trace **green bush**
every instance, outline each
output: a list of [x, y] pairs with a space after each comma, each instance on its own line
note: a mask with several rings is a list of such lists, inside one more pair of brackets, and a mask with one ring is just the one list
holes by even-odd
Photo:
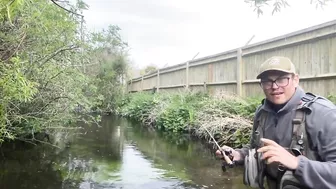
[[121, 114], [130, 118], [132, 118], [142, 122], [144, 122], [147, 120], [152, 109], [155, 105], [154, 96], [148, 93], [143, 93], [139, 93], [129, 94], [126, 98], [128, 99], [124, 101], [124, 103], [122, 107], [123, 108]]
[[[17, 140], [30, 142], [35, 140], [35, 133], [44, 132], [50, 135], [58, 135], [59, 131], [77, 126], [75, 123], [79, 121], [96, 123], [101, 116], [92, 116], [91, 112], [105, 112], [114, 109], [115, 103], [123, 93], [124, 86], [123, 81], [127, 78], [128, 61], [127, 57], [128, 47], [127, 43], [123, 42], [120, 33], [120, 28], [116, 26], [110, 26], [106, 29], [92, 32], [85, 29], [82, 18], [75, 16], [45, 0], [36, 0], [32, 1], [22, 0], [0, 0], [0, 19], [1, 23], [0, 32], [0, 127], [0, 145], [5, 141]], [[80, 12], [89, 7], [82, 0], [70, 7], [73, 12]]]
[[205, 129], [206, 127], [212, 134], [222, 136], [220, 141], [224, 143], [233, 143], [239, 145], [248, 141], [254, 113], [262, 98], [251, 98], [245, 99], [234, 97], [218, 99], [203, 93], [160, 93], [153, 94], [146, 92], [140, 92], [126, 95], [121, 101], [117, 112], [121, 115], [140, 121], [146, 125], [152, 126], [159, 130], [174, 133], [184, 133], [193, 131], [193, 134], [202, 138], [209, 138], [208, 134]]
[[335, 104], [336, 104], [336, 95], [328, 95], [327, 98], [332, 102]]

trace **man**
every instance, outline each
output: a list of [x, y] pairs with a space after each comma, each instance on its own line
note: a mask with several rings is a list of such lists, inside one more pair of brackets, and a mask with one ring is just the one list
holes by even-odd
[[[234, 162], [244, 164], [245, 157], [249, 154], [249, 149], [256, 148], [257, 152], [261, 153], [261, 161], [265, 162], [265, 175], [267, 179], [267, 184], [270, 189], [281, 187], [285, 189], [290, 188], [315, 188], [322, 189], [336, 188], [336, 108], [334, 104], [325, 98], [306, 93], [299, 86], [299, 77], [295, 70], [295, 67], [289, 58], [276, 56], [265, 61], [260, 67], [257, 79], [260, 79], [260, 85], [266, 97], [256, 111], [254, 119], [253, 130], [254, 133], [259, 124], [262, 129], [263, 137], [260, 142], [264, 145], [258, 147], [254, 142], [256, 139], [252, 132], [250, 145], [241, 149], [233, 149], [227, 146], [223, 146], [223, 150], [230, 151]], [[294, 139], [293, 126], [294, 121], [297, 115], [298, 110], [304, 112], [303, 120], [304, 126], [301, 138], [298, 142]], [[284, 170], [291, 174], [293, 178], [300, 185], [298, 186], [293, 182], [285, 182]], [[294, 146], [298, 144], [304, 155], [294, 153]], [[305, 137], [307, 141], [304, 145], [301, 139]], [[215, 152], [220, 157], [220, 151]], [[291, 183], [287, 186], [283, 183]], [[299, 120], [298, 124], [303, 124]]]

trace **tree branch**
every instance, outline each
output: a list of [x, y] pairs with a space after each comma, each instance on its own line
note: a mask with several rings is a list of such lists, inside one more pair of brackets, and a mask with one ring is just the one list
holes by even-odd
[[83, 18], [84, 16], [75, 12], [69, 10], [61, 6], [57, 3], [56, 4], [55, 0], [51, 0], [55, 5], [68, 12], [74, 14]]
[[42, 89], [45, 89], [51, 80], [57, 77], [65, 71], [63, 70], [61, 71], [49, 79], [45, 84]]
[[77, 48], [79, 47], [74, 45], [72, 46], [71, 46], [67, 48], [63, 48], [59, 49], [50, 55], [47, 56], [39, 60], [39, 61], [45, 59], [40, 65], [42, 65], [49, 61], [49, 60], [53, 58], [60, 53], [65, 51], [72, 50]]
[[16, 53], [23, 42], [23, 41], [26, 37], [26, 33], [24, 33], [22, 38], [21, 38], [20, 42], [12, 54], [11, 55], [10, 54], [8, 58], [3, 61], [6, 62], [7, 61]]
[[51, 104], [53, 104], [51, 103], [57, 100], [66, 98], [69, 99], [71, 99], [67, 96], [58, 96], [60, 97], [56, 97], [50, 100], [42, 107], [38, 110], [36, 111], [31, 111], [23, 115], [27, 116], [34, 115], [38, 115], [42, 114], [42, 113], [45, 109], [45, 108]]

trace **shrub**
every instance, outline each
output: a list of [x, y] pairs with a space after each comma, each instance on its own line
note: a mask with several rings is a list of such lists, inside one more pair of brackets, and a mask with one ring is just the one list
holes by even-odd
[[146, 92], [140, 92], [138, 93], [128, 94], [121, 102], [118, 112], [122, 115], [135, 119], [149, 126], [155, 127], [156, 129], [173, 133], [182, 133], [191, 132], [197, 137], [209, 139], [209, 136], [206, 130], [220, 138], [219, 143], [229, 143], [235, 146], [240, 146], [248, 142], [254, 113], [262, 98], [240, 98], [232, 96], [228, 96], [218, 99], [203, 93], [195, 93], [191, 92], [185, 93], [159, 93], [153, 94]]

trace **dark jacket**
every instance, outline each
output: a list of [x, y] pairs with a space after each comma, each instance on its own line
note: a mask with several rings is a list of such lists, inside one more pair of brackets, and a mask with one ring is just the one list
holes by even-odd
[[[313, 151], [317, 152], [319, 161], [310, 160], [303, 156], [299, 156], [299, 166], [294, 172], [294, 176], [301, 182], [310, 188], [322, 188], [320, 189], [336, 188], [336, 106], [328, 100], [324, 98], [320, 98], [309, 106], [309, 110], [306, 116], [306, 129], [311, 148]], [[267, 100], [257, 109], [254, 120], [254, 128], [257, 126], [256, 123], [260, 115], [261, 109], [268, 112], [267, 120], [265, 120], [264, 133], [264, 137], [272, 140], [276, 142], [281, 146], [289, 148], [291, 143], [293, 126], [292, 121], [295, 115], [295, 111], [305, 93], [299, 86], [294, 95], [286, 105], [277, 112], [274, 111]], [[252, 143], [250, 145], [238, 150], [244, 158], [246, 156], [248, 148], [255, 148]], [[276, 173], [270, 173], [271, 175]]]

